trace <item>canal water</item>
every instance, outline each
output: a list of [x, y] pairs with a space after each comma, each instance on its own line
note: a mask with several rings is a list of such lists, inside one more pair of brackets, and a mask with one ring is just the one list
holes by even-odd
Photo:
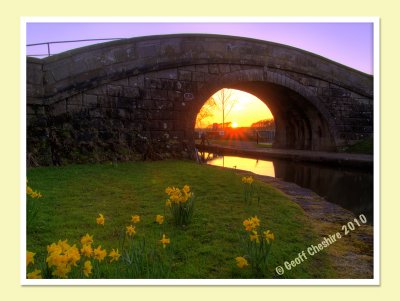
[[372, 170], [346, 169], [318, 164], [313, 164], [283, 160], [261, 160], [250, 158], [231, 156], [226, 156], [204, 153], [202, 157], [205, 163], [213, 165], [250, 171], [256, 174], [278, 178], [287, 182], [292, 182], [302, 187], [310, 189], [330, 202], [335, 203], [351, 211], [357, 216], [363, 213], [367, 218], [369, 224], [373, 224], [373, 174]]

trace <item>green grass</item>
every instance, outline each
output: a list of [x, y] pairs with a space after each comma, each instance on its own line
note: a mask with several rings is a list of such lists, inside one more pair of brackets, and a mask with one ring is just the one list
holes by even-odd
[[368, 154], [373, 154], [373, 138], [371, 137], [366, 139], [365, 139], [351, 146], [346, 147], [340, 150], [343, 152], [349, 153]]
[[[232, 171], [224, 170], [187, 161], [162, 161], [158, 162], [145, 162], [125, 163], [114, 165], [73, 165], [62, 167], [35, 168], [28, 171], [29, 185], [40, 192], [45, 196], [37, 201], [40, 208], [36, 222], [27, 228], [27, 249], [36, 253], [37, 260], [46, 256], [46, 246], [61, 239], [67, 239], [72, 244], [79, 244], [79, 238], [87, 233], [94, 235], [94, 246], [100, 244], [108, 250], [118, 247], [120, 242], [119, 235], [130, 222], [131, 215], [138, 214], [143, 219], [137, 226], [137, 239], [145, 238], [147, 248], [159, 248], [163, 251], [158, 243], [164, 231], [170, 238], [172, 243], [164, 250], [172, 269], [169, 278], [254, 278], [249, 269], [240, 269], [235, 266], [235, 257], [245, 255], [239, 238], [243, 231], [242, 220], [257, 214], [261, 221], [261, 229], [270, 229], [275, 233], [276, 239], [273, 244], [269, 260], [268, 278], [330, 278], [334, 275], [326, 254], [321, 253], [281, 276], [277, 275], [274, 270], [277, 265], [283, 265], [284, 261], [294, 259], [298, 253], [319, 240], [303, 211], [280, 192], [262, 182], [255, 182], [260, 192], [260, 202], [253, 201], [251, 205], [244, 204], [241, 177]], [[188, 227], [176, 228], [171, 222], [172, 218], [167, 210], [165, 226], [154, 223], [155, 214], [163, 215], [166, 198], [165, 188], [172, 185], [181, 187], [187, 183], [195, 194], [195, 211], [192, 222]], [[95, 220], [99, 213], [103, 213], [106, 219], [105, 226], [96, 225]], [[108, 277], [128, 277], [114, 273]]]

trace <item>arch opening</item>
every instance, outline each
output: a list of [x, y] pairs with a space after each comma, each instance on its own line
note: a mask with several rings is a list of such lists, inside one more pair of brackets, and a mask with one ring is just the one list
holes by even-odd
[[195, 125], [195, 137], [203, 143], [205, 138], [214, 142], [234, 144], [236, 142], [257, 142], [255, 143], [271, 146], [274, 140], [275, 132], [275, 126], [274, 117], [265, 102], [264, 102], [254, 95], [241, 90], [229, 88], [222, 88], [216, 92], [206, 101], [197, 114]]
[[[272, 143], [272, 148], [277, 148], [301, 150], [336, 151], [334, 133], [332, 133], [328, 118], [324, 114], [323, 110], [314, 103], [299, 93], [284, 86], [263, 81], [247, 81], [249, 82], [224, 83], [223, 88], [238, 91], [249, 94], [258, 99], [269, 109], [274, 124], [273, 128], [274, 132]], [[191, 121], [191, 129], [197, 128], [198, 124], [196, 122], [198, 114], [206, 103], [214, 94], [222, 89], [219, 87], [213, 87], [203, 94], [202, 101], [200, 101], [195, 109], [195, 113]], [[195, 136], [199, 137], [199, 131], [197, 130]], [[225, 122], [218, 122], [217, 126], [221, 123]], [[233, 122], [235, 120], [226, 120]]]

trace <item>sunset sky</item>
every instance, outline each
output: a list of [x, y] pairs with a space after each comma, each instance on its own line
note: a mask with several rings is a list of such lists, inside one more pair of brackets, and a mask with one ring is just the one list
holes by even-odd
[[[238, 103], [234, 106], [229, 114], [225, 119], [225, 123], [229, 122], [236, 123], [236, 127], [244, 127], [251, 126], [252, 123], [265, 119], [273, 118], [272, 114], [266, 105], [259, 99], [253, 95], [239, 90], [232, 90], [232, 94], [231, 98], [238, 100]], [[205, 127], [209, 124], [218, 123], [222, 123], [222, 112], [217, 109], [212, 111], [213, 115], [212, 117], [206, 118], [202, 121], [202, 127]]]

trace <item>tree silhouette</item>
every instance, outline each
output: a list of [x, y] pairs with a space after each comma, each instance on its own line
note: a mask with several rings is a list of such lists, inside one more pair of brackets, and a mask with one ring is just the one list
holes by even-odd
[[234, 106], [238, 103], [238, 100], [233, 97], [233, 90], [231, 89], [223, 88], [213, 95], [207, 102], [213, 102], [217, 110], [222, 112], [222, 127], [224, 130], [225, 126], [225, 120], [229, 115]]

